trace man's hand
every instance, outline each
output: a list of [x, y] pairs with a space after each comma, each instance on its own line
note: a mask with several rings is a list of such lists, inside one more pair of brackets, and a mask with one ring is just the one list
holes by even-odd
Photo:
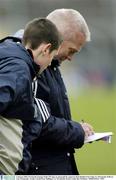
[[89, 136], [94, 134], [94, 132], [93, 128], [90, 124], [83, 122], [80, 123], [85, 133], [85, 139]]

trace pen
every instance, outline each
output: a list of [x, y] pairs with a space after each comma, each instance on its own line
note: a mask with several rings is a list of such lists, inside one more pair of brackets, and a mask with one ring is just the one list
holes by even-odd
[[81, 122], [84, 123], [84, 120], [82, 118]]

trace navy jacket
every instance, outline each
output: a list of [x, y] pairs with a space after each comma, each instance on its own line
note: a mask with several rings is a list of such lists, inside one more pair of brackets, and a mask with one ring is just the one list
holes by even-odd
[[[0, 144], [2, 148], [2, 152], [0, 149], [0, 171], [4, 174], [14, 174], [18, 172], [21, 174], [26, 173], [28, 169], [31, 157], [30, 152], [30, 145], [33, 139], [35, 139], [40, 133], [42, 125], [42, 121], [40, 113], [34, 102], [32, 91], [32, 79], [36, 76], [38, 68], [34, 63], [32, 57], [28, 51], [19, 43], [13, 42], [16, 39], [11, 37], [12, 41], [6, 38], [0, 41], [0, 124], [1, 140]], [[6, 137], [4, 133], [8, 134]], [[13, 136], [10, 139], [9, 136]]]
[[81, 148], [84, 143], [84, 132], [80, 124], [71, 120], [71, 117], [69, 103], [65, 86], [59, 70], [59, 64], [57, 60], [53, 60], [52, 65], [47, 68], [41, 75], [38, 79], [38, 81], [36, 85], [36, 91], [35, 93], [37, 97], [45, 101], [50, 104], [51, 115], [49, 119], [44, 125], [41, 132], [40, 137], [36, 140], [34, 142], [32, 146], [32, 155], [33, 159], [32, 161], [32, 165], [30, 169], [30, 174], [68, 174], [66, 175], [74, 174], [78, 174], [78, 173], [74, 159], [73, 152], [74, 154], [74, 148]]

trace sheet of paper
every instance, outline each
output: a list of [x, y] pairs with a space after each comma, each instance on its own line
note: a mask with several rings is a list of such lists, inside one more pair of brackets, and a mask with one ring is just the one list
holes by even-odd
[[93, 135], [89, 136], [87, 136], [89, 137], [85, 139], [84, 143], [89, 143], [94, 141], [101, 140], [105, 141], [109, 143], [111, 143], [111, 136], [114, 134], [111, 132], [102, 132], [100, 133], [94, 133]]

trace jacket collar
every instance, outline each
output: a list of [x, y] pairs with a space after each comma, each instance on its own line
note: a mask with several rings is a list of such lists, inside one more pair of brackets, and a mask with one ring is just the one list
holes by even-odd
[[60, 66], [60, 63], [58, 59], [55, 58], [52, 60], [51, 67], [55, 68], [53, 67], [56, 67]]

